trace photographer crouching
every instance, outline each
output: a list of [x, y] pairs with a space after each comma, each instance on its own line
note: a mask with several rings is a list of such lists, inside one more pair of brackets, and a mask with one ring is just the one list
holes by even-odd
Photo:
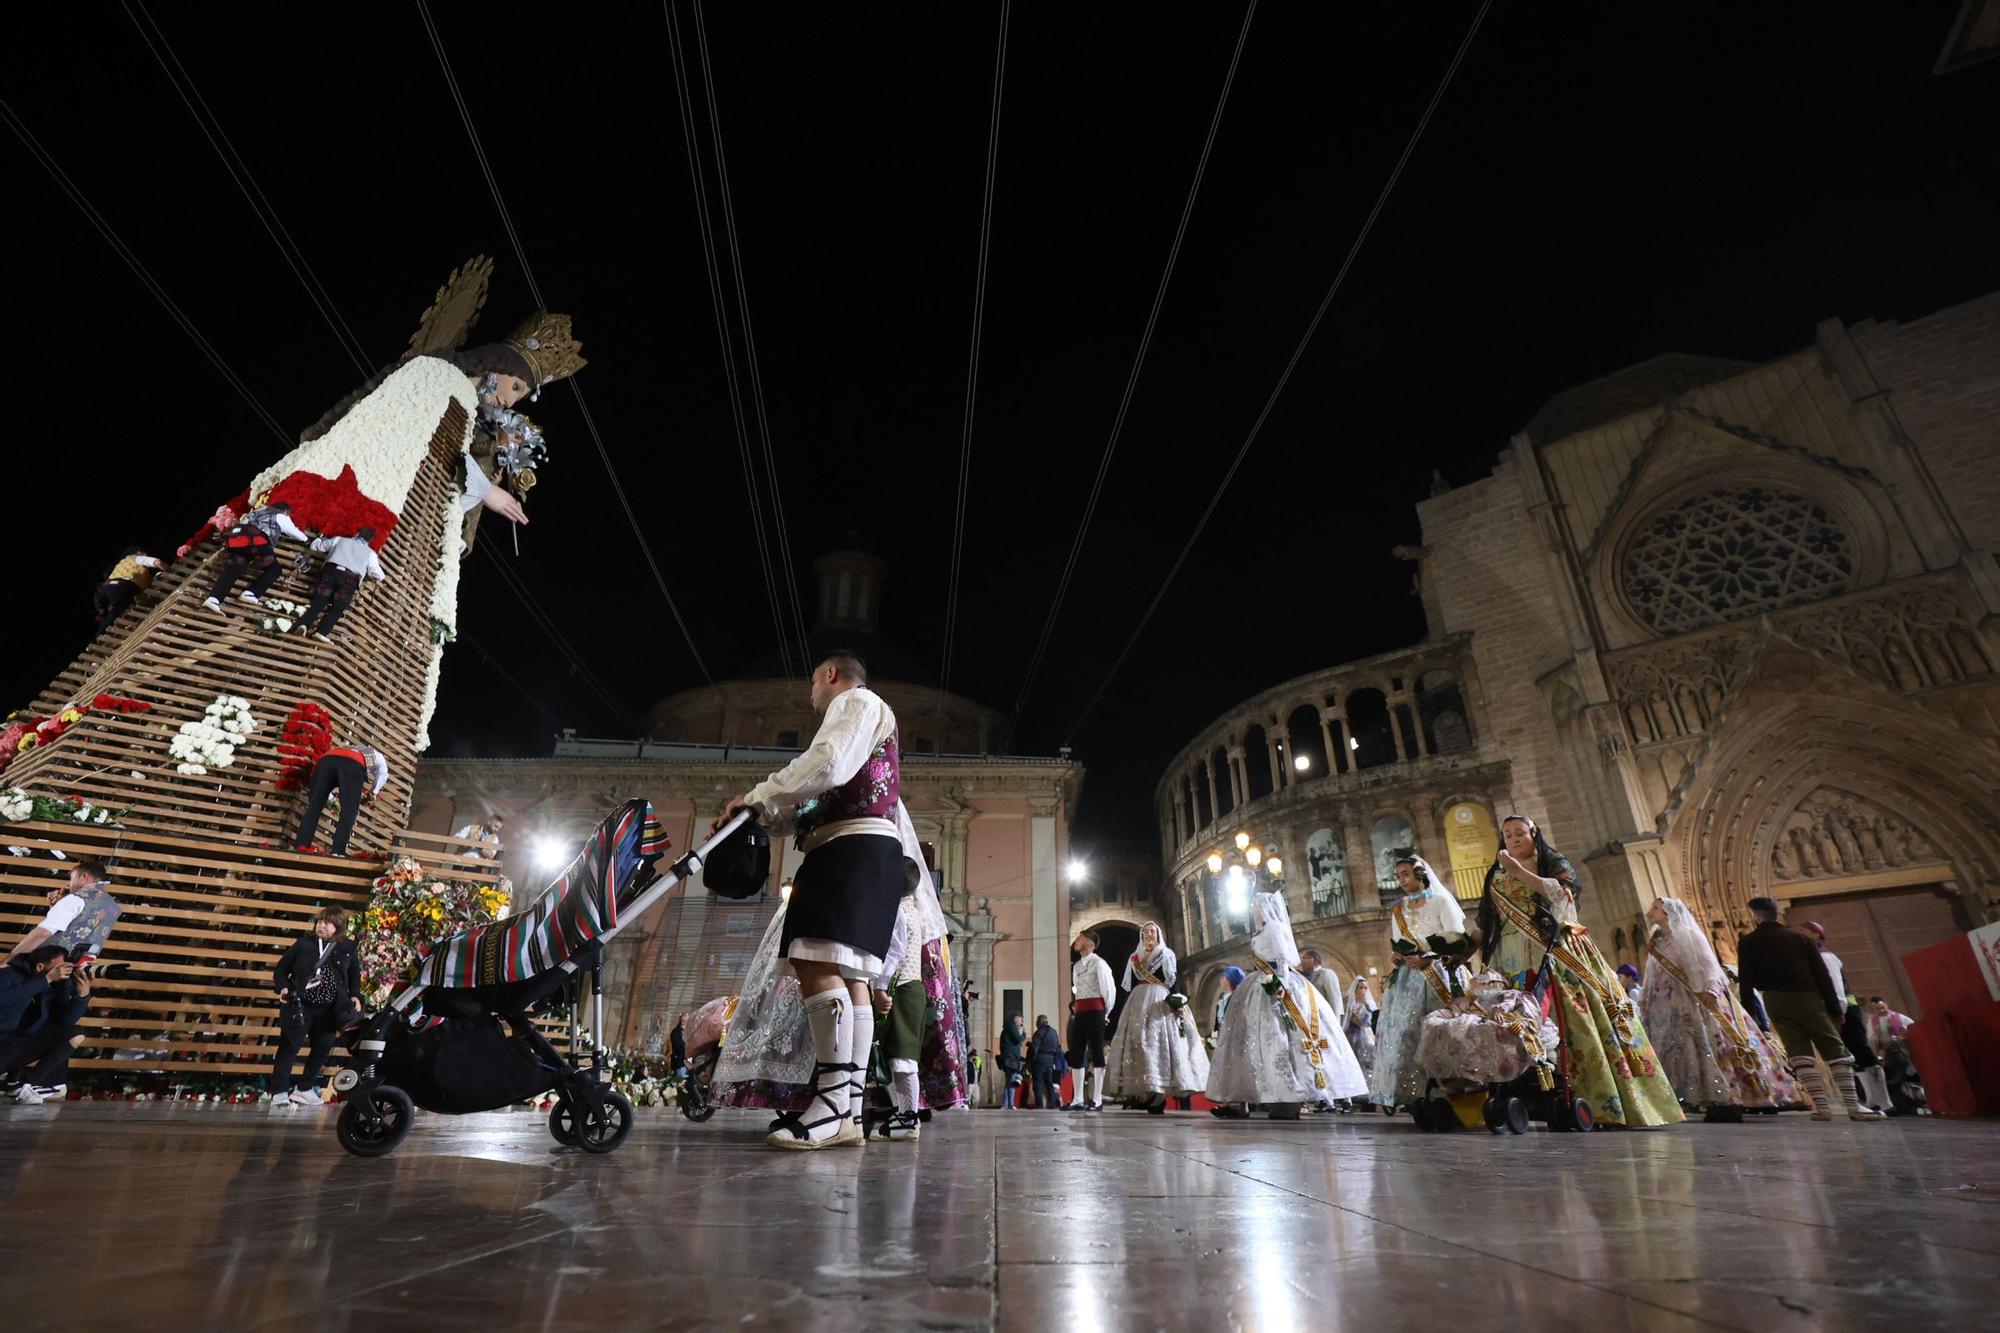
[[[271, 1105], [319, 1107], [322, 1099], [314, 1086], [344, 1024], [360, 1012], [358, 951], [345, 932], [347, 913], [332, 905], [319, 911], [311, 931], [301, 936], [280, 959], [274, 969], [274, 982], [281, 1005], [279, 1043], [271, 1085]], [[291, 1072], [301, 1047], [309, 1047], [304, 1074], [295, 1082]]]
[[67, 1065], [73, 1048], [82, 1041], [78, 1029], [89, 999], [92, 980], [90, 968], [76, 968], [61, 945], [43, 944], [9, 959], [0, 973], [0, 1084], [23, 1106], [61, 1100], [66, 1092]]

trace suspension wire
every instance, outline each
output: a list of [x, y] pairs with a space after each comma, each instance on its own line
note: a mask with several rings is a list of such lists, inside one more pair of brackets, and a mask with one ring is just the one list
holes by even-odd
[[[732, 422], [738, 445], [761, 570], [780, 653], [787, 677], [804, 674], [812, 664], [794, 665], [794, 658], [765, 523], [764, 505], [750, 443], [748, 426], [709, 209], [705, 172], [700, 159], [693, 103], [688, 87], [683, 43], [672, 0], [661, 0], [668, 31], [676, 95], [694, 190], [698, 225], [720, 347]], [[810, 650], [801, 642], [797, 655], [804, 657]]]
[[518, 573], [486, 542], [475, 546], [496, 568], [509, 588], [528, 611], [530, 616], [570, 665], [573, 674], [583, 681], [619, 718], [636, 729], [639, 723], [582, 658]]
[[746, 289], [701, 0], [691, 1], [717, 168], [717, 187], [723, 209], [724, 227], [731, 259], [752, 395], [775, 522], [775, 533], [783, 579], [802, 653], [811, 655], [810, 637], [802, 611], [784, 511], [780, 479], [772, 447], [755, 338]]
[[1069, 746], [1116, 676], [1169, 590], [1271, 413], [1384, 208], [1491, 7], [1492, 0], [1483, 0], [1444, 74], [1312, 318], [1220, 483], [1213, 490], [1209, 502], [1158, 590], [1097, 689], [1065, 737], [1064, 746]]
[[1211, 120], [1169, 252], [1086, 505], [1035, 650], [1012, 711], [1019, 718], [1053, 638], [1054, 629], [1080, 561], [1080, 557], [1118, 445], [1176, 265], [1257, 7], [1257, 0], [1250, 0]]
[[288, 450], [294, 445], [294, 440], [223, 358], [93, 205], [50, 153], [28, 129], [4, 98], [0, 98], [0, 117], [105, 240], [257, 416]]
[[[475, 155], [538, 310], [547, 308], [493, 171], [426, 0], [417, 0], [417, 7]], [[708, 685], [716, 683], [669, 589], [660, 566], [647, 539], [587, 405], [583, 390], [574, 377], [567, 377], [588, 434], [596, 448], [613, 491], [658, 588], [671, 613], [693, 659]]]
[[141, 0], [124, 0], [123, 7], [135, 28], [269, 236], [346, 353], [364, 379], [374, 372], [374, 366], [366, 357], [365, 349], [348, 325], [268, 199], [241, 158], [157, 23]]
[[464, 643], [483, 659], [490, 668], [517, 691], [524, 699], [559, 727], [564, 726], [564, 719], [548, 707], [507, 670], [478, 640], [461, 631], [455, 641]]
[[1000, 20], [990, 112], [986, 164], [961, 444], [939, 689], [948, 693], [952, 667], [959, 582], [961, 573], [983, 329], [991, 229], [1007, 44], [1012, 0], [1001, 0]]

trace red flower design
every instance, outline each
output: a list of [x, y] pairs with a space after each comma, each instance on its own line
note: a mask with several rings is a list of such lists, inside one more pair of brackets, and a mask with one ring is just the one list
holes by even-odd
[[380, 551], [397, 521], [397, 515], [386, 506], [362, 493], [352, 466], [344, 464], [339, 475], [332, 479], [307, 472], [295, 472], [280, 481], [270, 492], [270, 503], [285, 502], [291, 504], [294, 523], [328, 534], [353, 534], [363, 527], [372, 527], [376, 534], [370, 545]]

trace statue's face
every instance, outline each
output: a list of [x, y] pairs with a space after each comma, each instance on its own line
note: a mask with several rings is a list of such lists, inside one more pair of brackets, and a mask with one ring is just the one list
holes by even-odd
[[497, 376], [496, 398], [502, 406], [512, 407], [529, 393], [530, 387], [525, 380], [513, 375], [501, 374]]

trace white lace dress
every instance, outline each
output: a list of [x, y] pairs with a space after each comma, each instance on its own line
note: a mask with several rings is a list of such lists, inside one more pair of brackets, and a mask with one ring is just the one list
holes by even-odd
[[1333, 1008], [1309, 981], [1294, 970], [1298, 956], [1281, 895], [1269, 893], [1257, 897], [1258, 932], [1250, 944], [1257, 963], [1232, 995], [1212, 1059], [1205, 1095], [1217, 1103], [1275, 1105], [1313, 1103], [1328, 1105], [1367, 1093], [1367, 1080], [1346, 1039]]
[[1136, 955], [1127, 961], [1123, 983], [1128, 992], [1107, 1057], [1106, 1089], [1111, 1097], [1191, 1096], [1204, 1090], [1209, 1077], [1208, 1058], [1190, 1007], [1177, 1012], [1166, 1003], [1176, 978], [1177, 961], [1172, 950], [1162, 945], [1143, 963]]

